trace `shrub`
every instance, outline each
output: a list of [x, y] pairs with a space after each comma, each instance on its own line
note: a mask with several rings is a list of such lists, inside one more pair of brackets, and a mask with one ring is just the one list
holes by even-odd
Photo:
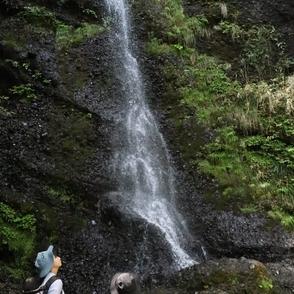
[[186, 67], [184, 77], [187, 85], [181, 88], [182, 102], [192, 108], [197, 112], [197, 116], [202, 123], [208, 123], [212, 126], [223, 122], [225, 107], [230, 108], [232, 97], [237, 96], [238, 90], [240, 87], [238, 83], [231, 80], [226, 73], [226, 65], [218, 63], [216, 59], [212, 57], [202, 54], [196, 55], [196, 60], [194, 66], [190, 66]]
[[294, 215], [280, 210], [275, 210], [273, 211], [269, 211], [268, 214], [270, 217], [281, 222], [282, 225], [288, 229], [293, 230], [294, 228]]
[[227, 21], [221, 21], [218, 25], [214, 26], [214, 29], [230, 36], [230, 38], [234, 41], [238, 41], [242, 38], [244, 38], [246, 33], [244, 29], [239, 25], [238, 24]]
[[[205, 147], [205, 159], [199, 162], [199, 166], [203, 172], [210, 174], [218, 180], [222, 189], [224, 198], [237, 203], [242, 203], [247, 205], [252, 205], [261, 210], [273, 210], [279, 208], [291, 215], [294, 211], [294, 203], [293, 199], [294, 191], [293, 170], [294, 157], [293, 148], [289, 147], [284, 143], [279, 140], [270, 137], [256, 136], [241, 138], [237, 135], [233, 128], [229, 127], [220, 129], [214, 142]], [[291, 219], [282, 218], [283, 214], [269, 214], [276, 219], [283, 220], [282, 224], [288, 226]]]
[[22, 84], [13, 86], [9, 91], [12, 94], [18, 98], [23, 102], [31, 102], [37, 99], [38, 98], [35, 92], [35, 91], [30, 83], [26, 84]]
[[21, 270], [17, 271], [20, 275], [27, 266], [28, 261], [31, 257], [35, 246], [36, 232], [36, 221], [35, 217], [31, 214], [22, 214], [14, 210], [14, 209], [2, 202], [0, 202], [0, 246], [1, 250], [7, 250], [12, 254], [13, 260], [9, 263], [4, 265], [8, 272], [12, 273], [16, 273], [15, 269], [19, 268]]
[[50, 29], [50, 28], [55, 29], [55, 26], [56, 28], [58, 22], [53, 12], [52, 12], [45, 7], [39, 6], [26, 6], [22, 12], [19, 14], [24, 18], [25, 18], [27, 22]]

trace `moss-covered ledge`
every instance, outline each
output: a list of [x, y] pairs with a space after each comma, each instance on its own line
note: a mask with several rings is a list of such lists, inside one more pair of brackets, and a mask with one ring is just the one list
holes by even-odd
[[272, 293], [281, 293], [282, 290], [264, 264], [256, 260], [252, 260], [244, 258], [238, 259], [226, 259], [224, 258], [216, 261], [209, 261], [205, 263], [186, 270], [184, 270], [177, 274], [168, 281], [165, 286], [161, 286], [155, 287], [142, 293], [163, 294], [180, 294], [203, 293], [228, 293], [232, 294], [247, 293], [253, 294]]

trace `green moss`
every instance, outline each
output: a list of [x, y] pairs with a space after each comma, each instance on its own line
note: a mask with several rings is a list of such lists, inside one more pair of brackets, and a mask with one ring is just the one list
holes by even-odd
[[35, 217], [31, 214], [23, 214], [16, 211], [11, 207], [0, 201], [0, 251], [8, 251], [11, 255], [11, 259], [5, 262], [2, 265], [5, 271], [6, 271], [15, 278], [19, 278], [23, 277], [24, 272], [28, 265], [29, 260], [32, 256], [33, 251], [35, 246], [36, 232], [36, 221]]
[[53, 200], [62, 202], [64, 204], [73, 204], [75, 201], [75, 196], [73, 195], [68, 191], [64, 188], [58, 187], [57, 188], [49, 187], [47, 191], [49, 196]]
[[[39, 33], [43, 33], [47, 30], [53, 31], [55, 34], [56, 45], [58, 49], [64, 49], [81, 43], [87, 39], [92, 37], [104, 31], [105, 29], [104, 25], [93, 24], [85, 22], [76, 27], [65, 23], [57, 18], [54, 12], [43, 6], [30, 6], [26, 6], [23, 11], [18, 15], [23, 18], [31, 29]], [[91, 15], [92, 17], [97, 18], [97, 16], [94, 11], [87, 9], [83, 10], [87, 15]]]
[[55, 169], [59, 177], [63, 180], [67, 180], [72, 177], [80, 175], [80, 173], [85, 165], [85, 161], [93, 154], [94, 150], [93, 141], [95, 137], [95, 132], [93, 128], [93, 123], [87, 112], [83, 112], [73, 107], [73, 105], [65, 105], [58, 105], [54, 112], [50, 113], [49, 124], [49, 134], [48, 134], [50, 146], [50, 153], [55, 163]]
[[57, 27], [56, 34], [56, 43], [58, 48], [67, 48], [71, 46], [76, 45], [81, 43], [87, 39], [92, 37], [98, 34], [103, 32], [105, 30], [104, 27], [99, 25], [86, 23], [82, 23], [79, 27], [75, 28], [69, 25], [59, 23]]
[[7, 33], [3, 38], [3, 42], [5, 46], [10, 47], [14, 49], [18, 50], [22, 49], [25, 45], [25, 40], [22, 38], [21, 37], [19, 38], [13, 33]]
[[226, 65], [218, 63], [215, 58], [202, 54], [200, 55], [196, 55], [195, 59], [195, 64], [190, 66], [185, 66], [185, 72], [183, 84], [186, 85], [181, 88], [183, 102], [191, 107], [195, 107], [198, 117], [201, 122], [210, 123], [211, 127], [216, 125], [223, 122], [220, 120], [225, 112], [230, 110], [230, 106], [232, 97], [236, 96], [240, 87], [238, 83], [231, 80], [226, 73]]
[[266, 272], [264, 270], [257, 267], [257, 268], [247, 273], [238, 272], [222, 271], [222, 270], [212, 273], [207, 279], [203, 280], [203, 289], [221, 289], [233, 294], [234, 293], [250, 293], [254, 294], [263, 293], [274, 293], [273, 282]]
[[156, 38], [152, 38], [147, 44], [146, 49], [149, 54], [156, 55], [163, 55], [171, 53], [171, 49], [173, 48], [167, 44], [162, 42], [158, 39]]

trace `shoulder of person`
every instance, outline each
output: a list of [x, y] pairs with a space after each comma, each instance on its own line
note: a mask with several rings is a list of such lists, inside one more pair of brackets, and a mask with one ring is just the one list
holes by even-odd
[[52, 287], [61, 288], [63, 287], [63, 283], [61, 279], [60, 278], [56, 278], [58, 279], [54, 281], [51, 285], [49, 289]]
[[57, 293], [59, 294], [64, 293], [63, 290], [63, 283], [61, 279], [57, 277], [56, 276], [57, 280], [54, 281], [50, 286], [48, 290], [48, 294], [57, 294]]
[[51, 285], [57, 286], [61, 286], [62, 288], [63, 284], [63, 283], [61, 279], [62, 278], [56, 277], [56, 280], [50, 285], [53, 286]]

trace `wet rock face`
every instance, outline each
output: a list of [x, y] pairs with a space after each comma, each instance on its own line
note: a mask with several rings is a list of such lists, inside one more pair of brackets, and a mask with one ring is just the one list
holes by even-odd
[[273, 1], [269, 0], [257, 1], [251, 0], [244, 5], [244, 2], [240, 1], [232, 1], [232, 4], [235, 4], [242, 12], [241, 17], [241, 21], [258, 24], [260, 23], [273, 24], [283, 35], [284, 39], [287, 44], [287, 50], [292, 57], [294, 54], [294, 42], [292, 36], [294, 32], [294, 5], [293, 1]]
[[171, 274], [173, 263], [172, 257], [166, 249], [167, 245], [160, 233], [151, 226], [147, 226], [143, 221], [117, 209], [117, 204], [113, 203], [109, 198], [100, 199], [97, 214], [83, 231], [72, 236], [69, 244], [67, 240], [61, 241], [62, 254], [64, 262], [62, 273], [66, 289], [69, 289], [70, 293], [109, 293], [111, 279], [116, 272], [134, 271], [139, 274], [140, 279], [149, 280], [156, 284], [162, 275], [166, 275]]
[[[67, 293], [108, 293], [111, 278], [116, 272], [137, 270], [144, 280], [145, 274], [154, 282], [163, 274], [173, 269], [173, 261], [166, 243], [158, 230], [146, 224], [121, 208], [116, 180], [112, 170], [113, 147], [117, 144], [122, 144], [120, 118], [124, 109], [124, 100], [118, 91], [121, 80], [115, 74], [116, 62], [112, 46], [108, 42], [111, 30], [103, 32], [74, 46], [61, 49], [57, 47], [54, 29], [33, 26], [25, 21], [18, 14], [25, 4], [21, 2], [17, 8], [8, 5], [4, 8], [10, 11], [0, 22], [0, 66], [0, 95], [6, 95], [10, 97], [3, 105], [6, 112], [0, 118], [1, 139], [0, 144], [0, 174], [1, 178], [0, 199], [19, 210], [35, 213], [38, 224], [38, 237], [36, 250], [43, 250], [52, 239], [64, 263], [61, 273]], [[40, 1], [36, 4], [44, 5], [68, 25], [78, 25], [84, 20], [83, 9], [94, 9], [98, 19], [103, 13], [101, 5], [94, 1], [74, 1], [74, 6], [67, 0], [64, 6], [47, 1]], [[11, 93], [11, 87], [22, 85], [27, 92], [34, 95], [29, 97]], [[0, 281], [7, 285], [9, 280], [8, 276], [0, 276]], [[15, 32], [19, 38], [14, 38]]]
[[[291, 293], [291, 287], [293, 287], [293, 282], [288, 283], [285, 287], [275, 284], [275, 279], [273, 271], [269, 271], [266, 267], [266, 265], [256, 260], [243, 258], [239, 259], [225, 259], [223, 258], [216, 261], [211, 260], [194, 268], [188, 269], [176, 274], [167, 281], [166, 285], [152, 288], [152, 293], [157, 294], [163, 293], [168, 294], [175, 294], [179, 293], [183, 294], [198, 293], [282, 293]], [[291, 284], [290, 288], [287, 287]]]
[[235, 215], [230, 212], [220, 212], [219, 214], [214, 216], [210, 215], [209, 219], [206, 220], [208, 225], [207, 229], [204, 234], [205, 238], [209, 245], [210, 250], [220, 256], [244, 256], [253, 257], [265, 261], [278, 261], [282, 258], [287, 258], [287, 256], [293, 256], [293, 249], [294, 243], [293, 234], [284, 232], [281, 227], [276, 226], [272, 226], [263, 218], [259, 215], [244, 216], [242, 215]]

